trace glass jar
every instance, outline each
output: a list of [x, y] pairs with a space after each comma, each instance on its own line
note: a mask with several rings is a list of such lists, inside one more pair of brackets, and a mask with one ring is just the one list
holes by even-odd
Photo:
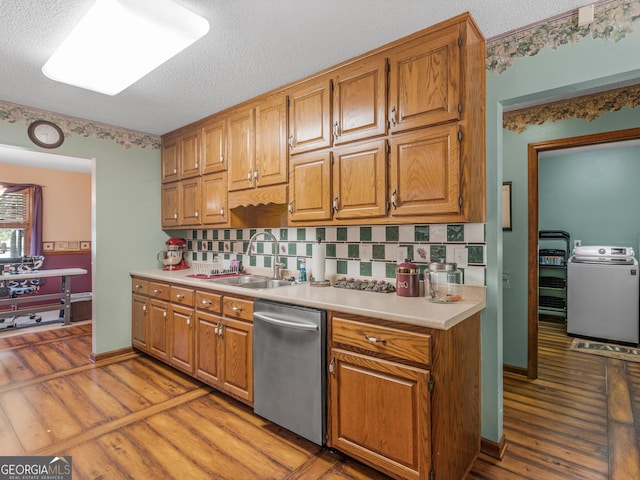
[[431, 262], [428, 266], [424, 273], [425, 279], [425, 294], [428, 300], [438, 303], [446, 303], [458, 301], [462, 299], [460, 292], [460, 286], [462, 283], [462, 272], [458, 270], [457, 263]]

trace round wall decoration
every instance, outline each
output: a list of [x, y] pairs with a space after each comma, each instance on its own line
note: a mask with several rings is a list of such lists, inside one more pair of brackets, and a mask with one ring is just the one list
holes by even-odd
[[43, 120], [38, 120], [31, 123], [28, 128], [28, 135], [30, 140], [35, 144], [41, 147], [50, 149], [59, 147], [64, 142], [64, 135], [59, 126], [51, 122]]

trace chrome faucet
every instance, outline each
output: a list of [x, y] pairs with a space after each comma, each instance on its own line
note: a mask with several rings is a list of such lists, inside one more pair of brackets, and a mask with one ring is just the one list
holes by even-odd
[[278, 262], [279, 254], [279, 243], [276, 237], [271, 233], [267, 231], [255, 233], [250, 239], [248, 245], [246, 255], [251, 256], [251, 247], [255, 239], [260, 235], [271, 238], [274, 243], [273, 266], [273, 279], [280, 279], [280, 270], [285, 264]]

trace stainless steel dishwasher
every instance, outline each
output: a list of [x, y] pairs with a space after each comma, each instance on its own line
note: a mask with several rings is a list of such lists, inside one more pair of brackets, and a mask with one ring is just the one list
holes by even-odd
[[319, 445], [326, 443], [326, 311], [257, 299], [254, 303], [253, 351], [254, 379], [254, 411], [259, 415]]

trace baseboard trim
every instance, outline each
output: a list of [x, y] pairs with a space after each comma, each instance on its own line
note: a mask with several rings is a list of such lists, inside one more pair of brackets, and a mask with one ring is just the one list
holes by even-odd
[[507, 443], [506, 438], [503, 434], [499, 442], [492, 441], [485, 438], [481, 438], [481, 447], [480, 449], [482, 453], [498, 460], [502, 460], [506, 452], [508, 444]]
[[528, 377], [528, 369], [522, 367], [505, 364], [503, 366], [503, 370], [507, 372], [525, 376], [526, 377]]
[[121, 349], [112, 351], [99, 354], [92, 352], [90, 356], [90, 360], [94, 363], [101, 361], [106, 360], [112, 359], [118, 357], [123, 357], [134, 353], [133, 347], [128, 347]]

